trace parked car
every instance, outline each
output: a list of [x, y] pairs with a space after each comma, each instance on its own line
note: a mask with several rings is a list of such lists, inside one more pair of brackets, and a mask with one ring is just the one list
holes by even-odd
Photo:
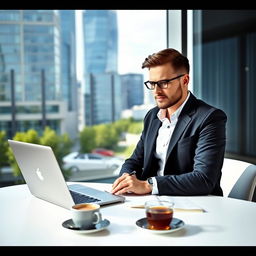
[[119, 168], [123, 164], [124, 160], [120, 158], [114, 157], [109, 157], [98, 154], [90, 153], [86, 153], [72, 152], [63, 158], [63, 169], [71, 169], [71, 175], [69, 179], [71, 181], [81, 181], [106, 178], [113, 177], [117, 176], [119, 172]]
[[114, 151], [108, 149], [102, 148], [97, 148], [93, 150], [92, 149], [92, 153], [100, 154], [106, 156], [114, 156]]

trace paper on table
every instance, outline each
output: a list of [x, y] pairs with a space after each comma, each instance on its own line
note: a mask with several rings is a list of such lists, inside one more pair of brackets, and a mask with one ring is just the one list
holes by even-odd
[[[162, 200], [166, 200], [174, 202], [174, 211], [179, 212], [205, 212], [205, 210], [187, 198], [185, 197], [181, 197], [163, 196], [157, 196]], [[127, 202], [127, 206], [133, 208], [144, 208], [144, 203], [149, 200], [156, 200], [156, 196], [152, 195], [148, 195], [150, 196], [132, 196], [130, 201], [128, 195], [126, 202]]]

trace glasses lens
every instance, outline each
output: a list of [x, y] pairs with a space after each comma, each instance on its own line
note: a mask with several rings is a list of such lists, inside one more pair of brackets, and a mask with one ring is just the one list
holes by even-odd
[[146, 87], [151, 90], [153, 90], [155, 86], [154, 85], [154, 84], [149, 81], [148, 81], [146, 82], [145, 83]]
[[163, 81], [159, 81], [158, 84], [158, 86], [162, 89], [166, 88], [168, 83], [168, 81], [164, 80]]

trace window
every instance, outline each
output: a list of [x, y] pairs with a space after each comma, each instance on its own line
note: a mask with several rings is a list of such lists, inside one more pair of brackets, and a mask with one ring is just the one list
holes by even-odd
[[256, 74], [254, 71], [256, 67], [255, 61], [256, 57], [256, 29], [255, 25], [256, 19], [256, 10], [198, 10], [194, 12], [193, 20], [194, 24], [194, 37], [202, 40], [195, 40], [194, 47], [194, 90], [195, 94], [210, 103], [222, 109], [226, 112], [228, 118], [227, 123], [227, 137], [226, 152], [227, 156], [233, 157], [238, 159], [256, 163], [256, 132], [256, 121], [255, 116], [256, 106], [255, 102], [256, 92], [255, 86], [256, 78]]
[[[76, 142], [79, 135], [78, 129], [88, 125], [112, 122], [122, 118], [123, 105], [131, 109], [135, 104], [152, 103], [151, 93], [144, 89], [143, 76], [148, 74], [147, 70], [141, 68], [141, 64], [147, 56], [166, 47], [166, 10], [0, 10], [0, 101], [4, 101], [4, 106], [1, 103], [0, 114], [0, 131], [3, 127], [9, 137], [13, 137], [15, 132], [26, 131], [31, 128], [41, 134], [45, 123], [43, 119], [44, 114], [48, 125], [58, 133], [68, 133]], [[12, 113], [10, 69], [15, 70], [14, 75], [16, 110]], [[40, 90], [44, 80], [46, 89], [46, 108], [41, 107], [42, 94]], [[123, 85], [122, 74], [129, 78]], [[45, 73], [45, 79], [42, 81], [42, 69]], [[122, 92], [121, 88], [126, 88], [127, 93]], [[132, 82], [134, 89], [129, 90]], [[38, 105], [34, 105], [32, 101], [37, 101]], [[43, 108], [47, 113], [42, 113]], [[77, 19], [74, 18], [77, 11]], [[132, 100], [137, 98], [141, 101]]]

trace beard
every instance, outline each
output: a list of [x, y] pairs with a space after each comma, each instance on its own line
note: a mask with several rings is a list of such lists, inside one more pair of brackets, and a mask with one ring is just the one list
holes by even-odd
[[182, 98], [183, 96], [183, 92], [181, 88], [181, 84], [179, 84], [179, 86], [175, 92], [174, 92], [172, 96], [168, 96], [166, 95], [162, 92], [161, 91], [156, 95], [155, 96], [156, 103], [159, 108], [162, 109], [170, 108], [171, 107], [178, 103]]

